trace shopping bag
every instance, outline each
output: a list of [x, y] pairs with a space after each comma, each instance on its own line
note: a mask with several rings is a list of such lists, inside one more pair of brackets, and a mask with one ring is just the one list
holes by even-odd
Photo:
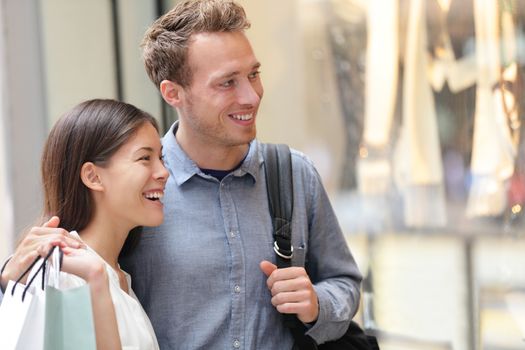
[[85, 285], [80, 287], [66, 290], [61, 290], [48, 285], [45, 294], [45, 319], [44, 342], [44, 350], [63, 350], [67, 349], [84, 350], [96, 350], [96, 341], [89, 286]]
[[[45, 296], [44, 291], [47, 257], [40, 264], [36, 264], [41, 260], [38, 256], [23, 274], [15, 281], [9, 281], [3, 301], [0, 305], [0, 330], [7, 330], [4, 335], [0, 336], [0, 349], [13, 350], [39, 350], [43, 349], [43, 344]], [[27, 285], [20, 283], [23, 277], [29, 273]], [[39, 280], [39, 284], [33, 282]]]
[[25, 293], [24, 299], [22, 297], [26, 286], [14, 281], [9, 281], [1, 304], [0, 305], [0, 329], [3, 333], [0, 337], [0, 349], [5, 350], [11, 350], [20, 349], [17, 347], [26, 319], [32, 318], [31, 311], [33, 304], [33, 294], [30, 292]]
[[22, 328], [16, 350], [42, 350], [44, 345], [45, 306], [45, 291], [39, 288], [35, 288], [32, 295], [32, 300], [26, 319]]
[[80, 287], [68, 289], [60, 289], [61, 250], [55, 249], [51, 257], [51, 265], [45, 291], [45, 316], [44, 339], [44, 350], [61, 350], [66, 349], [87, 350], [96, 350], [96, 342], [90, 290], [87, 284]]

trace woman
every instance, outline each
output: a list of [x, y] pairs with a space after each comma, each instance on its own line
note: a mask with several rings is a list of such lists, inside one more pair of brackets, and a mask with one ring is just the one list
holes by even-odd
[[88, 283], [91, 291], [96, 335], [97, 349], [158, 349], [158, 345], [150, 322], [131, 289], [130, 277], [118, 266], [118, 258], [127, 238], [140, 233], [140, 226], [157, 226], [163, 221], [163, 205], [161, 201], [168, 174], [162, 160], [162, 149], [155, 119], [132, 105], [111, 100], [89, 100], [78, 105], [68, 112], [55, 124], [48, 137], [42, 156], [42, 178], [44, 190], [44, 217], [52, 217], [50, 221], [55, 228], [59, 217], [61, 226], [84, 243], [86, 247], [77, 249], [53, 239], [39, 248], [40, 255], [45, 255], [53, 245], [61, 245], [64, 254], [60, 286], [73, 287]]

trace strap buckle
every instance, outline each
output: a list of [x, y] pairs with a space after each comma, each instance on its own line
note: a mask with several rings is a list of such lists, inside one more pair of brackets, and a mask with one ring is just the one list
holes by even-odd
[[293, 246], [290, 247], [290, 250], [284, 250], [279, 247], [276, 240], [275, 242], [274, 240], [274, 246], [273, 248], [276, 254], [282, 258], [284, 259], [291, 260], [293, 256]]

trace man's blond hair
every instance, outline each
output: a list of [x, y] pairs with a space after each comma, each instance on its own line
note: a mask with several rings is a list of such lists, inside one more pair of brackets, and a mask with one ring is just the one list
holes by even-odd
[[184, 0], [177, 4], [174, 8], [154, 22], [146, 32], [141, 45], [143, 52], [143, 58], [146, 70], [153, 83], [158, 87], [163, 80], [171, 80], [185, 87], [190, 86], [192, 79], [192, 72], [188, 64], [188, 52], [189, 40], [192, 35], [200, 33], [226, 32], [243, 31], [249, 28], [250, 24], [246, 17], [244, 9], [238, 4], [230, 0]]

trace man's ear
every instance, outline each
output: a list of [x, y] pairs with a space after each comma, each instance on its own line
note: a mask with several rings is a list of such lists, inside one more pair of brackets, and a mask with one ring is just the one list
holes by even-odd
[[169, 80], [163, 80], [160, 84], [160, 91], [163, 98], [170, 106], [175, 107], [179, 107], [184, 97], [184, 88], [177, 83]]
[[104, 189], [101, 180], [97, 171], [96, 165], [91, 162], [87, 162], [82, 165], [80, 175], [81, 179], [85, 186], [92, 190], [97, 191], [103, 191]]

